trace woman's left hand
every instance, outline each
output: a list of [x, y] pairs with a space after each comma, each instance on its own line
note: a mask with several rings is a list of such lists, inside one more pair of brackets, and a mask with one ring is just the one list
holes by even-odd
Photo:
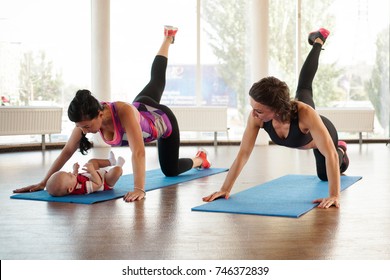
[[141, 200], [145, 198], [145, 192], [142, 191], [138, 189], [136, 189], [132, 192], [128, 192], [123, 198], [124, 201], [127, 202], [132, 202]]
[[322, 198], [314, 200], [313, 203], [319, 203], [318, 208], [328, 208], [334, 205], [337, 209], [338, 208], [340, 207], [339, 198], [337, 197], [329, 197], [327, 198]]

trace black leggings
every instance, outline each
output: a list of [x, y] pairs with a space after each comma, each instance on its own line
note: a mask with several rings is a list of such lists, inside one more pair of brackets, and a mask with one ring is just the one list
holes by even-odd
[[179, 159], [180, 133], [177, 121], [175, 116], [171, 110], [167, 106], [160, 104], [160, 102], [165, 86], [167, 62], [167, 58], [164, 56], [157, 55], [154, 60], [151, 69], [151, 78], [149, 82], [141, 92], [135, 97], [134, 102], [139, 102], [161, 110], [168, 116], [172, 126], [172, 132], [170, 136], [166, 138], [162, 138], [158, 139], [158, 150], [160, 166], [163, 173], [167, 176], [176, 176], [192, 168], [194, 162], [189, 158], [183, 158]]
[[[312, 83], [315, 75], [318, 68], [318, 62], [320, 53], [322, 49], [322, 44], [315, 43], [312, 48], [307, 57], [302, 67], [299, 77], [297, 89], [295, 98], [299, 101], [307, 104], [315, 109], [313, 97]], [[329, 119], [328, 119], [321, 115], [321, 118], [327, 129], [332, 139], [338, 153], [339, 157], [339, 166], [341, 167], [343, 157], [343, 153], [338, 149], [338, 134], [336, 129]], [[322, 155], [318, 149], [313, 150], [316, 161], [317, 174], [320, 179], [324, 181], [328, 180], [327, 176], [326, 167], [326, 158]]]

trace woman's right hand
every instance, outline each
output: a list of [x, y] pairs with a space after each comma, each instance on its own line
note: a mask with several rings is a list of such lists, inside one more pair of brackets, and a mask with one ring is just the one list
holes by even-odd
[[13, 193], [18, 193], [33, 192], [43, 190], [45, 187], [46, 186], [42, 183], [37, 183], [39, 184], [30, 185], [26, 187], [18, 189], [13, 190]]
[[206, 202], [210, 202], [216, 199], [220, 198], [224, 197], [222, 198], [228, 199], [230, 194], [229, 192], [225, 191], [219, 191], [215, 192], [208, 196], [204, 197], [203, 196], [203, 201]]
[[146, 196], [146, 195], [145, 191], [141, 190], [137, 188], [135, 188], [133, 192], [128, 192], [123, 198], [124, 201], [127, 202], [132, 202], [141, 200], [145, 198]]

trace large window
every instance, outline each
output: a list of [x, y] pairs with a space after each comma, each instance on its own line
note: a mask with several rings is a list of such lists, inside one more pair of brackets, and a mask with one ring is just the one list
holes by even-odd
[[116, 0], [111, 2], [111, 72], [112, 100], [132, 101], [136, 95], [140, 92], [150, 79], [150, 70], [152, 62], [163, 41], [163, 35], [164, 25], [173, 25], [179, 28], [176, 41], [170, 48], [169, 53], [166, 90], [163, 97], [163, 102], [170, 105], [174, 103], [189, 105], [195, 105], [195, 82], [193, 69], [196, 65], [196, 0], [187, 1], [173, 0], [164, 1], [152, 0], [138, 1]]
[[[69, 0], [63, 1], [41, 0], [37, 1], [21, 0], [1, 0], [0, 6], [0, 93], [2, 100], [1, 106], [63, 106], [65, 114], [67, 105], [73, 96], [76, 89], [90, 87], [91, 66], [90, 55], [91, 38], [90, 33], [91, 28], [90, 21], [90, 0]], [[40, 142], [40, 136], [0, 136], [0, 143], [33, 142]], [[53, 141], [64, 141], [71, 132], [67, 119], [64, 115], [63, 133], [52, 138]]]
[[[151, 63], [163, 39], [163, 28], [165, 24], [178, 26], [179, 30], [175, 44], [170, 48], [166, 88], [162, 102], [170, 106], [228, 106], [229, 139], [240, 139], [248, 112], [248, 90], [252, 83], [262, 77], [253, 78], [250, 74], [253, 62], [250, 56], [253, 41], [251, 30], [254, 15], [252, 1], [220, 0], [148, 0], [142, 1], [110, 0], [111, 60], [111, 88], [112, 100], [132, 101], [149, 80]], [[320, 1], [302, 0], [269, 0], [269, 47], [268, 64], [269, 73], [287, 82], [293, 95], [295, 90], [298, 70], [311, 47], [307, 43], [307, 33], [323, 26], [332, 31], [320, 60], [320, 66], [314, 82], [315, 103], [319, 107], [372, 106], [376, 110], [375, 133], [368, 137], [389, 138], [390, 109], [389, 76], [389, 1], [377, 0], [324, 0]], [[62, 105], [66, 114], [67, 105], [78, 88], [90, 88], [91, 0], [36, 0], [1, 0], [0, 5], [0, 93], [3, 106], [46, 105]], [[64, 117], [64, 136], [70, 134], [72, 124]], [[15, 137], [0, 137], [0, 143], [15, 142]], [[341, 138], [357, 138], [357, 134], [341, 134]], [[190, 137], [212, 137], [212, 134], [201, 135], [197, 134]], [[31, 141], [40, 141], [39, 137], [34, 136]]]
[[[288, 83], [293, 94], [295, 90], [297, 72], [310, 49], [307, 43], [307, 33], [320, 27], [327, 27], [331, 32], [320, 58], [320, 65], [314, 81], [314, 98], [317, 107], [375, 107], [376, 114], [374, 135], [370, 134], [369, 138], [387, 138], [389, 134], [390, 93], [389, 88], [389, 1], [347, 0], [332, 0], [316, 1], [306, 0], [294, 1], [276, 0], [270, 1], [270, 74], [280, 77]], [[358, 133], [350, 134], [340, 133], [341, 138], [356, 138]], [[300, 3], [300, 17], [299, 28], [297, 28], [297, 3]], [[302, 36], [301, 41], [297, 44], [298, 35]], [[296, 31], [300, 29], [300, 35]]]

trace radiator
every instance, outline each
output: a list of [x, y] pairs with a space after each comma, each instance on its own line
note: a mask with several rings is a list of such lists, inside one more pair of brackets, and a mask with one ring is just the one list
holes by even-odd
[[61, 133], [62, 108], [56, 107], [11, 107], [5, 106], [0, 108], [0, 135], [16, 135], [39, 134], [44, 134]]
[[62, 115], [62, 108], [58, 107], [16, 107], [4, 106], [0, 108], [0, 136], [11, 135], [27, 135], [38, 134], [42, 135], [42, 149], [45, 149], [45, 140], [44, 135], [46, 134], [61, 133]]
[[227, 107], [171, 107], [171, 109], [175, 115], [178, 121], [180, 130], [185, 131], [197, 131], [201, 132], [212, 131], [227, 131]]
[[328, 118], [336, 127], [337, 131], [342, 132], [359, 132], [359, 142], [362, 143], [362, 132], [373, 132], [374, 128], [375, 110], [371, 108], [319, 108], [315, 110], [319, 113], [319, 114]]
[[217, 143], [217, 132], [223, 131], [226, 132], [228, 131], [227, 122], [227, 107], [217, 107], [207, 106], [201, 107], [197, 106], [195, 107], [170, 107], [177, 119], [180, 131], [210, 132], [214, 132], [214, 145], [218, 144]]

